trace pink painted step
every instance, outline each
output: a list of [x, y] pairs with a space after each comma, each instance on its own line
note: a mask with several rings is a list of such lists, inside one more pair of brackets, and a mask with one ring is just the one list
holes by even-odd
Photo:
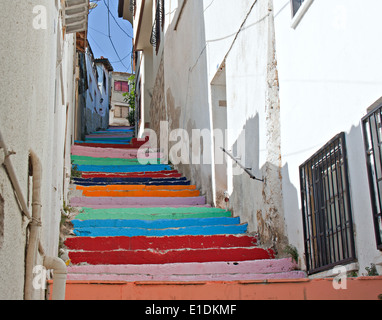
[[153, 264], [183, 263], [198, 262], [213, 262], [224, 261], [228, 262], [233, 261], [259, 260], [270, 259], [274, 258], [273, 252], [257, 247], [248, 247], [244, 248], [239, 248], [185, 249], [161, 251], [143, 250], [129, 250], [97, 251], [69, 251], [69, 257], [74, 265], [85, 263], [92, 265], [100, 265], [107, 264], [111, 265], [128, 264], [134, 264], [138, 265]]
[[93, 208], [96, 206], [106, 206], [104, 207], [119, 206], [125, 207], [132, 206], [175, 206], [179, 205], [186, 206], [193, 206], [202, 205], [206, 204], [206, 199], [203, 195], [199, 197], [183, 197], [185, 198], [171, 197], [166, 198], [158, 197], [145, 197], [147, 198], [137, 197], [120, 198], [110, 197], [95, 198], [83, 197], [76, 197], [71, 199], [70, 203], [72, 207], [84, 207]]
[[192, 249], [242, 247], [254, 247], [257, 243], [257, 238], [249, 236], [223, 235], [216, 235], [214, 236], [188, 236], [166, 237], [99, 237], [95, 238], [85, 237], [80, 237], [68, 238], [65, 242], [66, 247], [70, 250], [97, 251], [128, 250], [162, 250], [184, 249], [188, 248]]
[[99, 280], [106, 281], [126, 281], [130, 282], [137, 281], [226, 281], [249, 280], [282, 279], [287, 279], [306, 278], [305, 272], [295, 270], [297, 266], [289, 259], [279, 259], [277, 260], [262, 260], [235, 262], [180, 263], [157, 265], [122, 265], [74, 266], [68, 268], [68, 280], [82, 280], [95, 281]]

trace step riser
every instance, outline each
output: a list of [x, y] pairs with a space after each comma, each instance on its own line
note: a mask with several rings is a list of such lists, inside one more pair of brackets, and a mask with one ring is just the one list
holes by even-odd
[[165, 253], [157, 253], [149, 251], [122, 251], [100, 252], [70, 252], [69, 257], [73, 264], [87, 263], [91, 265], [107, 264], [111, 265], [132, 264], [136, 265], [157, 264], [182, 263], [199, 262], [237, 262], [251, 260], [257, 260], [272, 259], [271, 255], [265, 250], [258, 248], [249, 249], [243, 248], [237, 249], [218, 249], [196, 250], [179, 250], [169, 251]]
[[203, 226], [226, 225], [236, 225], [240, 224], [240, 218], [208, 218], [206, 219], [192, 219], [170, 220], [157, 220], [153, 221], [135, 220], [89, 220], [85, 221], [75, 220], [72, 221], [75, 229], [86, 228], [134, 228], [157, 229], [177, 228], [190, 227]]
[[245, 274], [220, 274], [198, 275], [158, 275], [154, 276], [138, 274], [126, 275], [98, 275], [68, 274], [68, 281], [123, 281], [129, 282], [144, 281], [172, 281], [182, 282], [205, 281], [248, 281], [280, 279], [301, 279], [306, 277], [305, 273], [301, 271], [290, 271], [292, 272], [269, 274], [255, 274], [251, 273]]
[[182, 178], [183, 180], [187, 180], [187, 178], [181, 176], [178, 172], [179, 171], [172, 170], [169, 170], [165, 171], [152, 172], [130, 173], [82, 173], [82, 178], [86, 179], [97, 178], [147, 178], [151, 179], [158, 178]]
[[179, 214], [202, 213], [214, 214], [219, 213], [228, 213], [225, 210], [205, 205], [206, 206], [202, 206], [176, 207], [163, 207], [141, 208], [128, 208], [110, 209], [96, 210], [98, 209], [84, 208], [82, 209], [84, 214], [105, 214], [104, 218], [107, 218], [107, 215], [112, 214], [150, 214], [148, 215], [155, 214]]
[[158, 153], [152, 153], [146, 154], [145, 150], [131, 149], [124, 149], [108, 148], [110, 149], [104, 148], [97, 148], [85, 147], [78, 145], [73, 145], [71, 151], [72, 155], [79, 156], [95, 157], [108, 158], [114, 159], [115, 158], [128, 159], [143, 158], [147, 157], [152, 158], [162, 158], [164, 154]]
[[83, 165], [87, 166], [88, 165], [93, 166], [91, 165], [98, 166], [117, 166], [138, 165], [142, 165], [151, 164], [149, 165], [157, 164], [161, 164], [161, 159], [160, 159], [154, 158], [156, 159], [128, 159], [130, 160], [124, 159], [110, 159], [110, 161], [106, 160], [76, 160], [72, 160], [73, 164], [78, 166]]
[[196, 236], [162, 237], [105, 237], [91, 238], [87, 237], [77, 238], [70, 238], [65, 241], [65, 245], [71, 250], [98, 251], [129, 250], [148, 250], [148, 249], [165, 251], [164, 250], [184, 249], [188, 248], [192, 249], [215, 248], [246, 247], [251, 247], [256, 246], [258, 238], [246, 236], [236, 236], [218, 235], [216, 236]]
[[70, 201], [72, 207], [88, 207], [92, 208], [95, 206], [101, 207], [124, 206], [179, 206], [177, 205], [186, 206], [205, 205], [206, 201], [205, 197], [185, 198], [124, 198], [94, 198], [82, 197], [72, 198]]
[[[122, 214], [118, 213], [112, 214], [103, 214], [101, 211], [100, 213], [86, 214], [80, 214], [75, 218], [82, 221], [101, 220], [127, 220], [126, 224], [130, 220], [152, 221], [165, 220], [197, 219], [222, 218], [228, 218], [231, 216], [231, 212], [211, 213], [173, 213], [165, 214], [167, 213], [160, 214], [156, 214], [130, 213]], [[98, 223], [102, 223], [101, 221]]]
[[[174, 180], [176, 181], [157, 182], [154, 180], [150, 180], [152, 181], [142, 182], [135, 182], [137, 181], [131, 182], [113, 182], [114, 185], [135, 185], [139, 184], [145, 186], [145, 185], [150, 186], [187, 186], [191, 185], [191, 181], [179, 180], [180, 181]], [[111, 183], [105, 182], [76, 182], [74, 183], [80, 186], [106, 186], [110, 184]]]
[[164, 197], [162, 198], [169, 197], [169, 198], [176, 197], [185, 197], [183, 198], [192, 197], [196, 197], [200, 196], [200, 191], [88, 191], [86, 190], [81, 193], [85, 197], [107, 198], [108, 197], [122, 198], [131, 197]]
[[189, 227], [170, 229], [154, 229], [132, 228], [87, 228], [75, 229], [74, 232], [78, 237], [122, 237], [136, 237], [140, 236], [155, 237], [178, 236], [208, 235], [243, 234], [247, 232], [247, 224], [243, 225], [229, 226], [222, 226]]
[[111, 134], [94, 134], [86, 135], [85, 138], [112, 138], [133, 138], [134, 134], [132, 133], [122, 133], [118, 134], [114, 133], [109, 133]]
[[218, 274], [253, 273], [260, 274], [281, 273], [293, 271], [296, 269], [297, 265], [290, 259], [272, 259], [235, 262], [218, 262], [196, 263], [180, 263], [157, 265], [152, 265], [148, 264], [144, 265], [114, 265], [74, 266], [68, 267], [68, 272], [75, 274], [136, 274], [159, 275], [172, 275], [191, 274], [195, 275], [210, 274]]
[[77, 142], [74, 144], [80, 146], [85, 147], [100, 148], [104, 148], [111, 149], [109, 148], [124, 149], [138, 149], [142, 147], [146, 142], [142, 143], [120, 144], [110, 144], [90, 143], [86, 143], [82, 142], [82, 143]]
[[100, 172], [119, 173], [142, 172], [155, 172], [167, 170], [171, 170], [171, 167], [168, 165], [150, 165], [146, 166], [142, 165], [120, 166], [103, 166], [83, 165], [78, 165], [77, 170], [81, 172]]
[[123, 146], [127, 146], [131, 141], [131, 139], [128, 140], [130, 141], [109, 141], [111, 142], [105, 141], [84, 141], [86, 142], [79, 141], [75, 141], [76, 144], [85, 145], [112, 145]]
[[131, 185], [123, 186], [117, 185], [111, 185], [111, 184], [107, 186], [95, 187], [85, 187], [77, 186], [76, 188], [77, 190], [90, 191], [159, 191], [164, 191], [162, 190], [169, 191], [175, 191], [190, 190], [194, 191], [196, 190], [196, 186], [195, 185], [184, 187], [186, 186], [163, 187], [165, 186], [153, 186]]

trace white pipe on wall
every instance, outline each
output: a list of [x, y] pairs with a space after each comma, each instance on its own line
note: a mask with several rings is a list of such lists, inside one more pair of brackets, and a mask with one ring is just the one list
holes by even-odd
[[27, 250], [26, 264], [25, 287], [25, 300], [32, 300], [34, 291], [33, 284], [33, 268], [35, 267], [37, 258], [39, 244], [41, 224], [41, 185], [42, 167], [40, 162], [38, 158], [32, 150], [30, 153], [30, 160], [32, 165], [33, 171], [33, 181], [32, 204], [32, 220], [29, 226], [30, 232], [28, 245]]
[[[33, 172], [32, 212], [32, 220], [29, 226], [30, 228], [30, 233], [28, 246], [27, 250], [26, 267], [25, 292], [25, 300], [32, 300], [34, 291], [33, 284], [33, 270], [36, 264], [38, 251], [39, 253], [44, 255], [44, 251], [40, 241], [41, 219], [41, 191], [42, 169], [41, 163], [35, 153], [31, 150], [30, 155], [30, 160], [32, 164]], [[66, 264], [61, 259], [54, 257], [48, 257], [44, 256], [44, 260], [43, 264], [46, 269], [54, 269], [53, 284], [53, 293], [52, 300], [65, 300], [65, 294], [67, 274]]]
[[53, 278], [53, 285], [52, 300], [65, 300], [66, 287], [67, 273], [67, 267], [64, 261], [56, 256], [56, 258], [52, 257], [44, 257], [44, 261], [43, 264], [46, 269], [54, 269]]

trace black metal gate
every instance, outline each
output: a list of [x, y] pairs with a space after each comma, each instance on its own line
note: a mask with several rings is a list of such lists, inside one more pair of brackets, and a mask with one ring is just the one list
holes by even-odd
[[367, 165], [369, 180], [371, 200], [377, 245], [378, 249], [382, 251], [382, 216], [381, 212], [382, 202], [382, 152], [381, 148], [382, 142], [382, 104], [367, 115], [367, 116], [363, 118], [363, 129], [367, 161]]
[[346, 147], [345, 135], [342, 133], [334, 138], [312, 157], [300, 167], [301, 193], [303, 220], [306, 262], [308, 273], [311, 274], [330, 269], [337, 265], [351, 262], [356, 260], [353, 227], [348, 175]]

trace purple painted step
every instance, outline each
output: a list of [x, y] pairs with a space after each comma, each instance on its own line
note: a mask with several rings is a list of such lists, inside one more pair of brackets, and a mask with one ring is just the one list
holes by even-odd
[[157, 265], [120, 265], [76, 266], [68, 268], [68, 280], [103, 281], [127, 281], [131, 282], [138, 281], [225, 281], [248, 280], [283, 279], [287, 279], [306, 278], [305, 272], [295, 270], [297, 266], [289, 259], [279, 259], [277, 260], [263, 260], [236, 262], [218, 262], [196, 263], [181, 263]]
[[112, 206], [115, 208], [117, 206], [127, 207], [132, 206], [190, 206], [206, 205], [206, 198], [203, 196], [200, 197], [185, 197], [181, 198], [177, 197], [172, 198], [172, 197], [167, 198], [155, 197], [128, 197], [124, 198], [106, 197], [101, 198], [81, 197], [72, 198], [70, 201], [71, 207], [86, 207], [90, 208], [101, 207], [105, 207], [109, 208]]

